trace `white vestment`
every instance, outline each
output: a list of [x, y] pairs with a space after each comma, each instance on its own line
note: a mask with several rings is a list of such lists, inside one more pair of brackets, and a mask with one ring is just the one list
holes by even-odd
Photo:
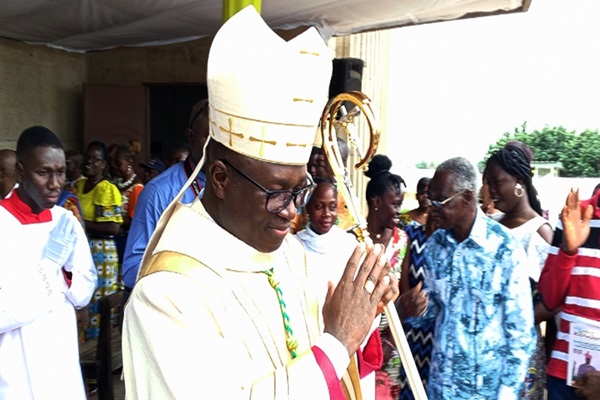
[[[317, 299], [306, 283], [306, 267], [305, 252], [300, 242], [291, 235], [287, 236], [279, 249], [271, 253], [261, 253], [218, 226], [207, 213], [199, 199], [189, 205], [178, 205], [160, 236], [152, 253], [144, 265], [125, 310], [123, 338], [124, 374], [128, 400], [145, 399], [325, 399], [330, 397], [326, 381], [311, 349], [321, 335]], [[286, 346], [286, 337], [279, 300], [264, 271], [273, 268], [275, 281], [279, 283], [293, 335], [298, 342], [298, 356], [293, 360]]]
[[[319, 308], [322, 309], [328, 289], [328, 281], [337, 285], [343, 274], [347, 263], [358, 244], [356, 237], [352, 234], [345, 231], [337, 226], [333, 226], [326, 234], [318, 234], [311, 229], [310, 224], [295, 235], [302, 242], [307, 251], [307, 260], [309, 280], [317, 292], [319, 301]], [[375, 400], [375, 373], [372, 372], [360, 380], [362, 396], [363, 400]], [[372, 324], [371, 335], [381, 321], [379, 315]], [[370, 336], [367, 336], [361, 348], [365, 346]]]
[[[71, 212], [56, 206], [50, 209], [52, 217], [50, 222], [28, 223], [22, 224], [5, 208], [0, 206], [0, 252], [2, 259], [0, 266], [0, 399], [7, 400], [49, 399], [82, 400], [86, 398], [79, 361], [78, 341], [75, 309], [88, 305], [97, 283], [97, 274], [83, 228]], [[62, 268], [72, 273], [72, 284], [68, 287]]]
[[322, 307], [327, 293], [327, 283], [330, 281], [337, 284], [341, 278], [347, 263], [358, 243], [355, 237], [351, 234], [336, 226], [333, 226], [330, 231], [324, 234], [317, 234], [308, 226], [295, 235], [303, 244], [307, 251], [308, 276], [312, 284], [316, 288], [320, 306]]

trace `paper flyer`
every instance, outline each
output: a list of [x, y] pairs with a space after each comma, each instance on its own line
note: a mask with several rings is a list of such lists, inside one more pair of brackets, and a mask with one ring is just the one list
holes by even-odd
[[567, 378], [567, 383], [571, 386], [575, 386], [575, 382], [579, 376], [582, 376], [588, 372], [600, 370], [600, 328], [583, 324], [571, 323], [570, 328], [570, 337], [568, 357]]

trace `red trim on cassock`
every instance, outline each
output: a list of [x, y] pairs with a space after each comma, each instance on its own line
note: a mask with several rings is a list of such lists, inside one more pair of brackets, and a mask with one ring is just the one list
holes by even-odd
[[327, 355], [317, 346], [313, 346], [311, 349], [319, 366], [321, 369], [327, 383], [328, 388], [330, 397], [329, 398], [333, 400], [345, 400], [345, 395], [342, 386], [341, 382], [338, 378], [332, 363]]
[[30, 207], [19, 198], [18, 194], [18, 190], [14, 190], [11, 197], [0, 200], [0, 206], [2, 206], [22, 224], [24, 225], [28, 224], [43, 223], [52, 221], [52, 215], [50, 209], [44, 209], [38, 214], [33, 213]]
[[63, 276], [68, 287], [70, 288], [72, 283], [72, 273], [65, 270], [64, 267], [61, 270], [63, 274]]
[[358, 367], [361, 379], [371, 373], [380, 369], [383, 362], [383, 352], [381, 339], [379, 329], [375, 329], [369, 338], [365, 347], [364, 350], [359, 349], [357, 352], [358, 363]]

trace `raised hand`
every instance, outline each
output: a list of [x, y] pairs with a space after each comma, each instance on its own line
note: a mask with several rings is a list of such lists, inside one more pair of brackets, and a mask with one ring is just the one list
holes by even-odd
[[572, 189], [567, 197], [565, 206], [564, 206], [560, 215], [560, 219], [563, 225], [563, 238], [562, 249], [568, 254], [574, 255], [588, 238], [590, 231], [590, 220], [593, 214], [593, 205], [588, 205], [582, 215], [581, 206], [581, 202], [579, 198], [579, 189]]
[[[394, 298], [398, 293], [398, 282], [392, 275], [382, 247], [379, 243], [368, 249], [361, 243], [355, 250], [347, 264], [345, 271], [337, 286], [330, 283], [325, 303], [323, 307], [324, 331], [331, 334], [344, 344], [350, 355], [354, 354], [368, 334], [377, 312], [377, 307], [379, 302]], [[359, 262], [366, 252], [364, 262]]]

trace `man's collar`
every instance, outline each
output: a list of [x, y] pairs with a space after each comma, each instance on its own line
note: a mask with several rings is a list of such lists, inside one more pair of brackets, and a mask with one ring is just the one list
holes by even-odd
[[49, 222], [52, 220], [52, 215], [50, 209], [45, 209], [37, 214], [33, 213], [30, 206], [23, 202], [19, 196], [19, 191], [15, 190], [11, 196], [0, 201], [0, 205], [4, 207], [22, 224], [31, 224]]
[[[483, 243], [485, 239], [487, 230], [485, 218], [485, 214], [483, 212], [479, 207], [475, 207], [476, 209], [476, 213], [473, 221], [470, 227], [469, 231], [465, 237], [461, 242], [462, 242], [470, 238], [474, 241], [479, 244]], [[450, 235], [454, 240], [458, 242], [456, 233], [453, 229], [448, 229]]]
[[184, 161], [184, 164], [188, 164], [191, 165], [192, 168], [195, 168], [197, 163], [195, 162], [193, 157], [192, 156], [190, 152]]
[[482, 246], [485, 244], [487, 237], [487, 222], [486, 217], [483, 211], [478, 207], [476, 207], [476, 213], [474, 221], [472, 226], [471, 231], [468, 237], [476, 243]]

